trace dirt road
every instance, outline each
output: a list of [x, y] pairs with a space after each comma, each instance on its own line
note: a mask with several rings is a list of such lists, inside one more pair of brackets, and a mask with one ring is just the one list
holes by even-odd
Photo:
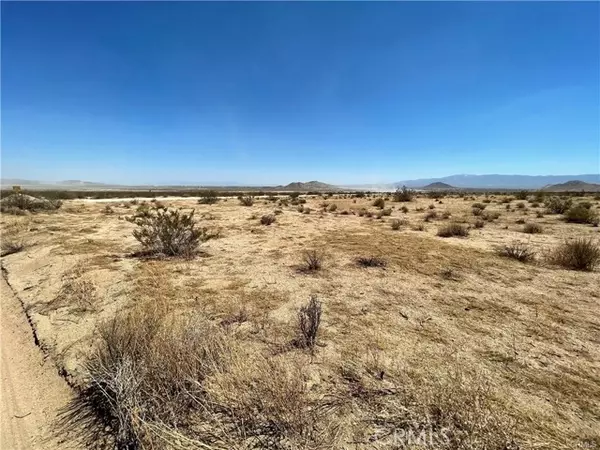
[[68, 403], [72, 393], [65, 381], [60, 377], [52, 363], [44, 360], [44, 355], [35, 344], [32, 332], [20, 303], [2, 275], [0, 279], [0, 357], [1, 361], [0, 372], [1, 393], [0, 402], [0, 450], [74, 449], [78, 448], [66, 437], [53, 435], [52, 429], [58, 412]]

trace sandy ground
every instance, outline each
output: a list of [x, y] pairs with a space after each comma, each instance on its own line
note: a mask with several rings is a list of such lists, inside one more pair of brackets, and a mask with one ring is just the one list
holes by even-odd
[[68, 403], [73, 393], [66, 383], [58, 374], [52, 362], [47, 360], [35, 344], [33, 334], [20, 303], [2, 276], [0, 283], [1, 315], [0, 341], [1, 345], [1, 370], [0, 433], [1, 437], [0, 448], [8, 450], [55, 449], [74, 449], [78, 447], [67, 441], [65, 436], [58, 438], [53, 432], [57, 415]]
[[[309, 363], [314, 391], [325, 394], [344, 385], [335, 365], [348, 360], [404, 363], [415, 349], [425, 349], [435, 356], [418, 362], [418, 369], [434, 374], [443, 358], [436, 355], [452, 355], [463, 366], [484, 374], [506, 400], [506, 410], [519, 421], [522, 448], [600, 448], [600, 303], [600, 271], [577, 272], [548, 265], [543, 255], [571, 237], [600, 238], [599, 227], [566, 223], [557, 215], [545, 214], [543, 205], [513, 200], [508, 209], [502, 197], [444, 198], [441, 203], [423, 196], [407, 204], [386, 202], [392, 213], [380, 219], [358, 215], [363, 208], [377, 214], [372, 199], [334, 198], [311, 197], [306, 202], [311, 214], [301, 213], [297, 206], [276, 204], [262, 199], [245, 208], [233, 197], [212, 205], [199, 205], [195, 199], [159, 199], [162, 204], [194, 211], [199, 225], [221, 230], [221, 236], [202, 245], [202, 254], [191, 260], [169, 259], [153, 261], [131, 257], [140, 246], [132, 235], [135, 225], [126, 220], [142, 202], [113, 201], [107, 214], [105, 201], [66, 201], [58, 213], [0, 217], [3, 235], [26, 244], [22, 251], [2, 258], [12, 287], [27, 308], [43, 348], [53, 362], [44, 363], [19, 308], [13, 309], [15, 324], [3, 310], [2, 334], [3, 352], [16, 361], [2, 364], [11, 368], [13, 392], [20, 393], [3, 412], [3, 429], [14, 438], [33, 432], [30, 442], [39, 443], [53, 411], [68, 399], [68, 390], [52, 365], [57, 364], [74, 383], [81, 378], [81, 364], [94, 348], [97, 326], [120, 309], [146, 298], [166, 300], [174, 309], [221, 323], [244, 313], [248, 320], [240, 328], [248, 344], [268, 353], [271, 343], [288, 342], [293, 333], [298, 309], [314, 293], [324, 302], [321, 339], [325, 345]], [[517, 241], [526, 243], [537, 253], [537, 260], [529, 265], [498, 256], [497, 247]], [[324, 253], [324, 269], [314, 275], [298, 271], [304, 250], [317, 249]], [[453, 220], [472, 227], [468, 238], [437, 238], [437, 229]], [[489, 201], [485, 210], [501, 214], [478, 229], [471, 206], [475, 202]], [[388, 263], [385, 268], [358, 268], [357, 256], [382, 256]], [[540, 224], [544, 232], [534, 235], [523, 233], [523, 222]], [[451, 217], [423, 221], [430, 207]], [[276, 214], [277, 221], [268, 227], [260, 224], [262, 214]], [[398, 231], [390, 227], [394, 218], [406, 221]], [[10, 395], [11, 384], [3, 381], [3, 397]], [[55, 380], [27, 385], [42, 376]], [[52, 397], [37, 395], [41, 385], [45, 393], [56, 392]], [[337, 210], [324, 209], [324, 202], [337, 205]], [[13, 416], [32, 413], [21, 420]], [[280, 357], [293, 358], [293, 351]], [[592, 200], [597, 211], [600, 201]]]

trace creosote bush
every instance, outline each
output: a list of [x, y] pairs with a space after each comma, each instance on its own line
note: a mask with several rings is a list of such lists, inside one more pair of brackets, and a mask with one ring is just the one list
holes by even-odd
[[414, 191], [409, 189], [405, 186], [404, 186], [400, 189], [400, 188], [396, 189], [396, 190], [393, 195], [393, 200], [396, 202], [408, 202], [413, 200], [414, 196]]
[[545, 200], [545, 205], [548, 213], [557, 214], [564, 214], [572, 205], [572, 198], [563, 198], [555, 196], [549, 198]]
[[391, 226], [392, 230], [399, 230], [403, 223], [402, 222], [400, 219], [395, 219], [391, 221]]
[[19, 215], [27, 214], [27, 212], [52, 211], [59, 209], [62, 205], [62, 200], [51, 200], [44, 198], [40, 198], [21, 193], [14, 193], [0, 200], [0, 211], [4, 213]]
[[566, 241], [551, 252], [548, 257], [549, 262], [563, 267], [568, 269], [586, 271], [592, 271], [600, 262], [600, 246], [591, 239], [581, 238], [570, 241]]
[[142, 244], [143, 254], [150, 256], [192, 256], [196, 251], [200, 243], [217, 236], [213, 235], [205, 228], [197, 228], [194, 219], [194, 211], [186, 214], [179, 209], [171, 210], [154, 206], [148, 210], [135, 215], [128, 220], [139, 226], [133, 232], [133, 236]]
[[217, 192], [213, 190], [209, 190], [207, 191], [202, 191], [200, 194], [200, 198], [198, 201], [199, 204], [214, 204], [218, 202], [218, 199]]
[[451, 237], [455, 236], [464, 237], [468, 236], [469, 232], [467, 227], [459, 223], [452, 223], [445, 225], [438, 229], [437, 236], [442, 237]]
[[254, 202], [254, 197], [252, 196], [243, 196], [239, 198], [241, 206], [246, 206], [248, 207], [253, 206]]
[[535, 252], [525, 243], [520, 242], [516, 242], [500, 248], [498, 252], [502, 256], [510, 258], [515, 259], [521, 262], [529, 262], [535, 259]]
[[573, 206], [566, 211], [564, 215], [566, 221], [572, 223], [581, 223], [598, 224], [598, 217], [597, 213], [590, 208], [587, 208], [586, 205], [580, 203], [580, 204]]

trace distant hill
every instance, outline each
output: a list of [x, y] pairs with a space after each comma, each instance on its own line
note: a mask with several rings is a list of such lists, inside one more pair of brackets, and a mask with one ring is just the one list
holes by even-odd
[[35, 180], [19, 179], [11, 178], [1, 179], [1, 185], [6, 186], [11, 186], [16, 185], [20, 186], [25, 185], [36, 185], [40, 184], [40, 182]]
[[287, 184], [289, 185], [275, 187], [274, 189], [278, 190], [289, 191], [331, 191], [340, 190], [340, 188], [336, 186], [321, 182], [317, 181], [311, 181], [307, 182], [294, 182]]
[[564, 183], [546, 186], [541, 190], [552, 192], [577, 192], [581, 191], [590, 192], [600, 192], [600, 184], [591, 183], [587, 183], [583, 181], [579, 180], [571, 180]]
[[456, 188], [446, 183], [440, 182], [435, 182], [427, 185], [422, 188], [422, 189], [427, 190], [451, 190], [456, 189]]
[[433, 183], [440, 182], [448, 184], [456, 188], [503, 189], [539, 189], [551, 184], [564, 183], [571, 180], [579, 180], [588, 183], [600, 183], [600, 174], [564, 175], [531, 176], [527, 175], [508, 175], [491, 174], [487, 175], [454, 175], [445, 177], [409, 180], [400, 181], [393, 184], [399, 187], [403, 185], [413, 188], [419, 188]]

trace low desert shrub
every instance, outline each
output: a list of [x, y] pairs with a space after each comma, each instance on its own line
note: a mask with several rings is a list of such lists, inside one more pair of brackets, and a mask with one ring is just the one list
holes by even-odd
[[403, 225], [403, 221], [400, 219], [395, 219], [391, 221], [391, 226], [392, 230], [399, 230], [402, 225]]
[[518, 200], [526, 200], [528, 196], [528, 192], [526, 191], [520, 191], [516, 193], [515, 194], [515, 198]]
[[533, 234], [539, 234], [543, 232], [543, 230], [542, 226], [536, 223], [528, 223], [524, 225], [523, 231], [524, 233]]
[[0, 200], [0, 211], [9, 214], [21, 215], [27, 211], [29, 212], [50, 211], [54, 211], [58, 209], [62, 206], [62, 200], [51, 200], [44, 198], [40, 198], [21, 193], [14, 193]]
[[241, 206], [246, 206], [248, 207], [253, 206], [254, 202], [254, 197], [252, 196], [243, 196], [239, 198]]
[[199, 204], [214, 204], [218, 202], [218, 199], [217, 192], [213, 190], [207, 190], [209, 191], [204, 191], [200, 193], [200, 198], [198, 201]]
[[451, 223], [446, 225], [445, 225], [438, 229], [437, 236], [442, 237], [451, 237], [455, 236], [464, 237], [468, 236], [469, 232], [467, 227], [462, 224], [456, 223]]
[[545, 199], [545, 205], [548, 213], [557, 214], [563, 214], [571, 208], [572, 204], [572, 198], [564, 198], [555, 196]]
[[495, 211], [485, 211], [481, 216], [482, 219], [486, 221], [491, 222], [498, 219], [499, 218], [501, 214], [499, 212]]
[[379, 197], [380, 198], [375, 199], [374, 203], [373, 201], [373, 206], [377, 207], [381, 209], [383, 209], [385, 206], [385, 201], [383, 198]]
[[273, 224], [276, 220], [276, 219], [275, 215], [271, 214], [266, 214], [268, 215], [263, 215], [260, 220], [260, 223], [263, 225], [268, 225], [266, 226]]
[[482, 203], [476, 203], [472, 204], [472, 209], [479, 209], [483, 211], [487, 206], [486, 204]]
[[574, 270], [591, 271], [594, 267], [600, 263], [600, 247], [592, 239], [580, 238], [570, 241], [566, 241], [551, 252], [548, 257], [549, 262], [561, 266], [565, 268]]
[[432, 220], [437, 219], [438, 216], [436, 211], [434, 210], [430, 210], [425, 214], [424, 219], [424, 221], [428, 222]]
[[365, 257], [357, 257], [356, 262], [359, 266], [364, 267], [384, 267], [388, 264], [387, 263], [384, 259], [376, 256], [369, 256]]
[[499, 254], [502, 256], [510, 258], [515, 259], [521, 262], [529, 262], [535, 259], [535, 252], [530, 248], [528, 244], [520, 242], [516, 242], [511, 244], [506, 245], [498, 250]]
[[329, 205], [328, 210], [330, 212], [334, 212], [338, 209], [338, 205], [334, 203], [334, 204]]
[[444, 211], [442, 214], [442, 219], [447, 219], [451, 217], [451, 215], [450, 211]]
[[393, 200], [396, 202], [407, 202], [412, 201], [415, 194], [414, 191], [409, 189], [405, 186], [404, 186], [400, 189], [400, 188], [396, 189], [396, 190], [393, 195]]
[[311, 250], [307, 250], [303, 252], [303, 263], [301, 269], [308, 272], [314, 272], [320, 270], [323, 266], [324, 255], [318, 250], [313, 249]]
[[382, 217], [383, 216], [391, 216], [392, 213], [392, 209], [390, 208], [385, 208], [381, 210]]
[[479, 229], [483, 228], [485, 224], [484, 220], [478, 219], [473, 223], [474, 228]]
[[150, 256], [190, 256], [194, 254], [200, 243], [214, 237], [206, 228], [197, 228], [194, 219], [194, 211], [188, 214], [178, 209], [174, 210], [169, 210], [165, 208], [152, 207], [147, 214], [135, 215], [129, 220], [139, 227], [133, 231], [133, 235], [142, 246], [144, 254]]
[[401, 212], [405, 214], [409, 212], [409, 210], [406, 206], [402, 206], [400, 209]]
[[298, 323], [299, 335], [297, 341], [298, 346], [313, 350], [317, 342], [318, 333], [319, 329], [322, 311], [322, 305], [316, 296], [311, 295], [309, 302], [307, 305], [301, 307], [298, 313]]
[[565, 212], [564, 217], [567, 222], [574, 223], [581, 223], [598, 224], [598, 217], [597, 213], [590, 208], [586, 208], [585, 205], [580, 204], [573, 206]]
[[517, 204], [515, 205], [517, 209], [523, 209], [525, 208], [525, 204], [522, 202], [517, 202], [519, 203], [515, 203]]
[[107, 204], [102, 210], [103, 213], [109, 215], [114, 213], [112, 206]]

